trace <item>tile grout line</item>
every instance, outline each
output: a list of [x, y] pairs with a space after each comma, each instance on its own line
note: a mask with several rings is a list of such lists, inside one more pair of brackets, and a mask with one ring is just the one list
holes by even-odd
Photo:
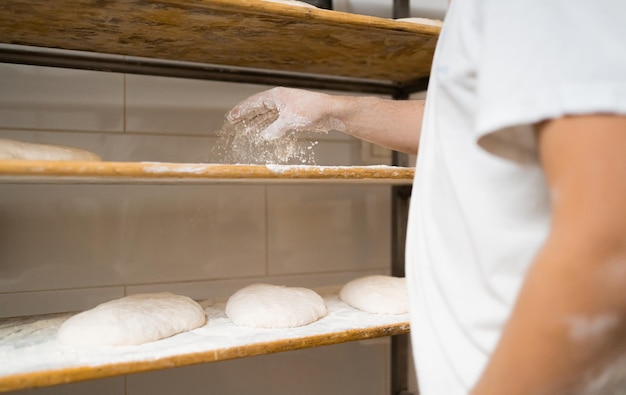
[[[34, 294], [44, 292], [90, 291], [96, 290], [120, 288], [125, 296], [129, 287], [156, 286], [166, 286], [170, 284], [182, 285], [183, 284], [194, 284], [210, 282], [241, 281], [250, 281], [262, 277], [251, 275], [253, 276], [234, 277], [204, 278], [200, 279], [176, 281], [172, 282], [168, 281], [161, 281], [141, 283], [129, 283], [109, 285], [99, 285], [80, 287], [76, 287], [53, 289], [39, 289], [24, 291], [10, 291], [0, 292], [0, 296], [18, 294]], [[338, 275], [357, 273], [381, 273], [385, 271], [385, 268], [367, 268], [369, 269], [329, 271], [315, 272], [283, 273], [271, 275], [268, 272], [265, 276], [284, 278], [288, 278], [304, 276], [315, 276]]]

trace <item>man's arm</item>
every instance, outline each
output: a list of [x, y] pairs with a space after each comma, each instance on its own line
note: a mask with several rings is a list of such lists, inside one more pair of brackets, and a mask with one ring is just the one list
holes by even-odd
[[[251, 96], [234, 107], [226, 117], [232, 124], [244, 122], [248, 128], [270, 140], [280, 138], [289, 130], [323, 132], [334, 130], [346, 133], [358, 138], [398, 151], [416, 154], [424, 109], [424, 100], [407, 100], [399, 101], [375, 97], [331, 95], [319, 92], [288, 88], [278, 87]], [[272, 120], [268, 127], [268, 119]]]
[[588, 394], [591, 388], [610, 378], [611, 371], [619, 362], [626, 363], [626, 117], [610, 115], [590, 115], [563, 118], [546, 122], [538, 127], [540, 157], [549, 184], [553, 214], [550, 235], [528, 272], [514, 309], [498, 345], [472, 395]]
[[331, 102], [332, 108], [331, 113], [335, 113], [338, 118], [342, 120], [346, 127], [343, 131], [357, 138], [377, 144], [398, 151], [413, 154], [417, 153], [419, 139], [424, 109], [424, 100], [395, 100], [364, 96], [360, 97], [350, 96], [334, 96]]

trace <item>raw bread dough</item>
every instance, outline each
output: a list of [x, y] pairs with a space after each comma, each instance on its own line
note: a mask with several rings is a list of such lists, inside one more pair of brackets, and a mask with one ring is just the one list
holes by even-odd
[[246, 326], [260, 328], [285, 328], [303, 326], [315, 321], [327, 315], [327, 309], [323, 298], [312, 290], [305, 288], [289, 287], [258, 283], [250, 285], [237, 291], [228, 299], [225, 311], [227, 316], [238, 326]]
[[397, 21], [414, 23], [424, 25], [439, 27], [442, 27], [443, 23], [441, 20], [431, 19], [416, 17], [411, 17], [407, 18], [402, 18], [394, 19]]
[[340, 292], [340, 297], [344, 302], [357, 309], [367, 312], [381, 314], [403, 314], [408, 312], [408, 296], [406, 286], [406, 279], [397, 277], [378, 275], [358, 278], [349, 282], [343, 286]]
[[206, 314], [200, 305], [189, 297], [166, 293], [138, 294], [114, 300], [101, 304], [90, 310], [85, 311], [71, 317], [62, 324], [57, 334], [57, 340], [62, 344], [85, 346], [95, 346], [99, 345], [110, 346], [136, 345], [153, 341], [168, 337], [181, 332], [192, 330], [205, 324], [207, 320]]
[[70, 147], [46, 144], [30, 143], [6, 139], [0, 139], [0, 159], [36, 160], [85, 161], [101, 161], [101, 159], [97, 154], [81, 149]]
[[313, 5], [305, 2], [304, 1], [294, 0], [263, 0], [268, 2], [279, 3], [289, 5], [304, 7], [311, 8], [318, 8]]

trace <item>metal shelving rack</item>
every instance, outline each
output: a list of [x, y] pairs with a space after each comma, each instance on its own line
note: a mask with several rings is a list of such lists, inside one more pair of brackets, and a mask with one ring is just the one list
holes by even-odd
[[[426, 89], [439, 28], [328, 10], [289, 6], [256, 0], [160, 0], [149, 2], [137, 0], [109, 1], [103, 9], [102, 2], [94, 0], [5, 0], [0, 14], [0, 62], [174, 77], [276, 85], [390, 95], [396, 99], [407, 99], [410, 94]], [[392, 275], [404, 277], [404, 249], [410, 185], [393, 185], [392, 190]], [[408, 334], [392, 336], [391, 393], [395, 395], [408, 394]], [[393, 0], [393, 18], [403, 18], [409, 15], [409, 0]], [[406, 154], [393, 153], [393, 166], [408, 166]]]

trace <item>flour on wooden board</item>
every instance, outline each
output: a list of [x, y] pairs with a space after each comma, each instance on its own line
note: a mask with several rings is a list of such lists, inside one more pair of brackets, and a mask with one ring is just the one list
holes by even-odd
[[318, 8], [313, 5], [303, 1], [293, 0], [263, 0], [267, 2], [268, 2], [284, 4], [293, 6], [297, 6], [309, 8]]
[[443, 25], [443, 21], [434, 19], [423, 18], [419, 17], [410, 17], [406, 18], [399, 18], [395, 19], [396, 21], [403, 22], [408, 22], [418, 24], [438, 27], [442, 27]]
[[0, 159], [13, 160], [57, 160], [62, 161], [66, 160], [71, 161], [101, 161], [101, 158], [95, 153], [85, 150], [71, 147], [47, 144], [31, 143], [24, 142], [6, 139], [0, 139]]
[[136, 345], [158, 340], [183, 332], [195, 329], [205, 324], [207, 320], [204, 310], [198, 303], [188, 297], [164, 292], [166, 293], [138, 294], [114, 300], [101, 304], [92, 309], [78, 314], [71, 317], [61, 325], [57, 334], [57, 340], [63, 344], [81, 346], [117, 346]]
[[327, 315], [327, 308], [322, 297], [314, 291], [306, 288], [290, 287], [259, 283], [250, 285], [237, 291], [228, 299], [225, 310], [226, 314], [236, 326], [246, 326], [260, 328], [287, 328], [303, 326], [313, 322]]
[[72, 347], [58, 343], [56, 338], [59, 327], [69, 318], [70, 314], [13, 318], [0, 322], [0, 359], [12, 362], [0, 365], [0, 376], [38, 372], [60, 372], [68, 368], [76, 371], [76, 367], [88, 367], [87, 371], [114, 369], [116, 364], [131, 366], [137, 362], [144, 366], [155, 364], [161, 367], [164, 362], [179, 365], [181, 361], [189, 357], [198, 362], [198, 352], [206, 356], [221, 355], [224, 349], [244, 349], [251, 346], [281, 342], [285, 344], [298, 344], [304, 339], [333, 339], [338, 341], [346, 331], [356, 333], [373, 331], [378, 334], [381, 327], [398, 326], [408, 328], [408, 315], [385, 315], [364, 313], [339, 300], [339, 286], [316, 290], [323, 297], [329, 313], [324, 318], [302, 327], [278, 329], [263, 329], [237, 326], [225, 315], [223, 303], [201, 302], [208, 317], [208, 323], [192, 331], [185, 332], [162, 340], [131, 347], [94, 347], [92, 352], [86, 352], [86, 347]]
[[367, 312], [379, 314], [403, 314], [408, 312], [408, 296], [406, 286], [406, 279], [397, 277], [378, 275], [373, 276], [368, 276], [355, 279], [345, 284], [340, 291], [340, 298], [349, 305], [357, 309]]

